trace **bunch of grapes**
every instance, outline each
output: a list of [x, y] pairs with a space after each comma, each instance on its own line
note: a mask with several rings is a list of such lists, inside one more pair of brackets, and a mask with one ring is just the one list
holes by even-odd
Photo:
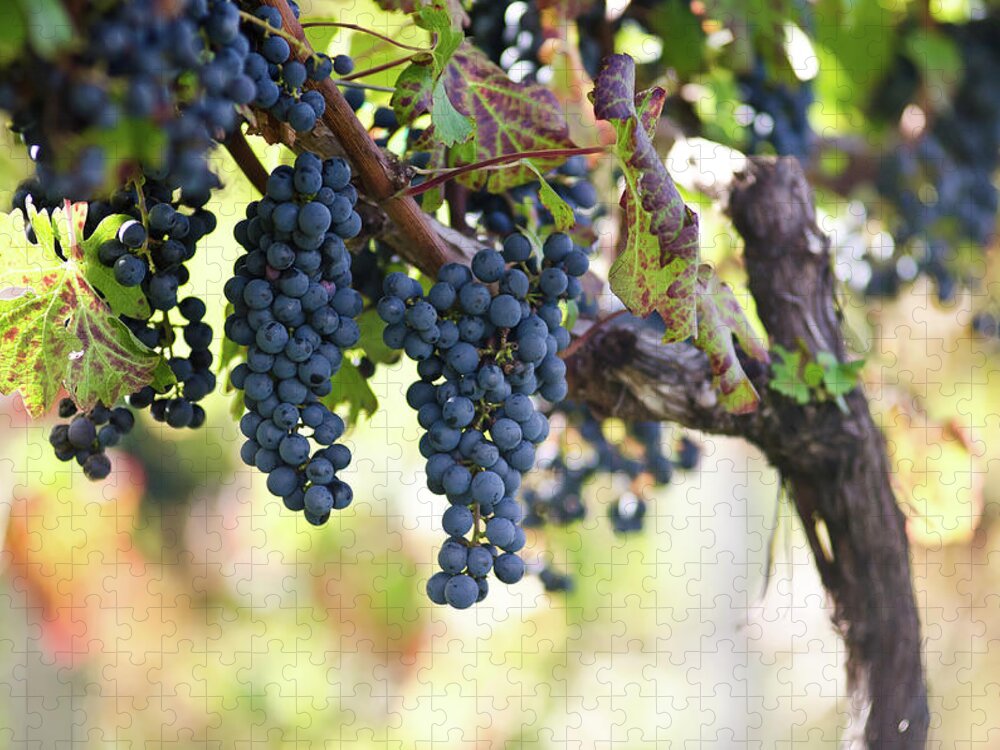
[[739, 86], [744, 103], [752, 109], [748, 130], [749, 134], [748, 152], [758, 153], [765, 142], [779, 155], [795, 156], [804, 163], [809, 161], [814, 140], [814, 135], [808, 120], [808, 109], [814, 100], [811, 86], [806, 82], [801, 82], [796, 86], [772, 80], [763, 61], [759, 59], [750, 72], [739, 76]]
[[[522, 495], [528, 510], [523, 522], [525, 527], [539, 528], [546, 525], [565, 526], [584, 519], [588, 513], [584, 495], [587, 485], [598, 475], [621, 476], [629, 482], [629, 488], [620, 492], [608, 507], [608, 516], [614, 531], [620, 535], [642, 531], [648, 508], [644, 495], [649, 488], [663, 487], [670, 482], [675, 467], [691, 471], [697, 464], [700, 450], [695, 442], [684, 435], [670, 458], [664, 450], [662, 424], [657, 422], [627, 423], [622, 441], [613, 442], [607, 438], [604, 421], [594, 417], [585, 406], [564, 400], [548, 412], [553, 425], [550, 439], [540, 448], [537, 468]], [[572, 578], [548, 565], [536, 573], [547, 592], [564, 592], [572, 589]]]
[[[346, 75], [354, 68], [350, 57], [340, 55], [335, 61], [321, 53], [314, 54], [304, 63], [295, 59], [288, 39], [279, 32], [283, 30], [281, 13], [271, 6], [259, 6], [254, 13], [266, 26], [247, 23], [244, 28], [252, 48], [247, 60], [247, 71], [255, 83], [257, 92], [253, 103], [266, 110], [280, 121], [286, 122], [297, 132], [311, 131], [325, 111], [325, 102], [321, 94], [314, 90], [302, 90], [306, 80], [319, 81], [329, 78], [335, 70], [340, 75]], [[298, 5], [291, 4], [292, 11], [298, 16]]]
[[293, 510], [304, 510], [306, 519], [315, 526], [325, 523], [332, 510], [346, 508], [353, 496], [350, 487], [336, 476], [352, 459], [348, 447], [335, 443], [344, 433], [344, 421], [320, 401], [332, 391], [331, 377], [340, 369], [344, 350], [356, 345], [361, 335], [355, 319], [364, 305], [360, 294], [352, 288], [351, 259], [343, 241], [360, 233], [361, 221], [354, 209], [357, 193], [350, 183], [351, 169], [342, 158], [323, 160], [307, 151], [297, 157], [294, 168], [279, 165], [269, 176], [265, 198], [248, 206], [246, 219], [237, 224], [234, 236], [247, 252], [234, 264], [234, 276], [225, 284], [225, 294], [234, 309], [224, 325], [227, 338], [245, 349], [246, 361], [236, 366], [231, 373], [232, 384], [243, 392], [246, 410], [239, 427], [247, 439], [240, 450], [243, 461], [267, 474], [267, 489]]
[[0, 70], [0, 107], [11, 113], [12, 128], [22, 136], [36, 165], [39, 187], [49, 200], [86, 200], [101, 192], [110, 180], [111, 154], [104, 145], [112, 132], [152, 125], [166, 136], [161, 152], [142, 166], [147, 176], [159, 179], [204, 203], [218, 183], [206, 160], [214, 140], [226, 137], [239, 123], [237, 107], [251, 103], [257, 95], [256, 85], [246, 71], [249, 42], [240, 30], [239, 7], [230, 0], [188, 0], [171, 11], [155, 0], [137, 0], [127, 3], [81, 5], [78, 19], [83, 45], [50, 62], [28, 52]]
[[[951, 299], [959, 283], [956, 274], [956, 247], [964, 242], [983, 247], [995, 236], [997, 213], [1000, 201], [993, 178], [1000, 163], [1000, 54], [994, 42], [1000, 33], [1000, 20], [986, 19], [959, 26], [944, 27], [963, 56], [963, 76], [947, 111], [935, 113], [933, 123], [914, 143], [901, 143], [882, 160], [876, 186], [894, 213], [893, 236], [902, 253], [912, 255], [920, 271], [935, 281], [940, 300]], [[898, 290], [901, 281], [895, 264], [875, 270], [866, 292], [872, 296], [890, 296]]]
[[427, 592], [433, 602], [464, 609], [487, 596], [489, 570], [503, 583], [516, 583], [524, 574], [524, 563], [516, 553], [525, 545], [521, 507], [515, 496], [524, 475], [534, 466], [536, 445], [548, 435], [548, 421], [530, 399], [535, 393], [553, 404], [566, 397], [565, 365], [557, 354], [570, 343], [559, 302], [580, 296], [579, 278], [588, 270], [588, 257], [566, 234], [550, 234], [543, 246], [541, 263], [525, 235], [513, 234], [505, 239], [502, 253], [487, 247], [475, 254], [470, 268], [447, 263], [426, 295], [419, 283], [400, 272], [386, 277], [384, 294], [377, 311], [387, 324], [383, 336], [388, 347], [401, 348], [418, 363], [419, 380], [409, 387], [406, 398], [426, 432], [418, 444], [426, 462], [428, 488], [450, 500], [442, 522], [448, 537], [437, 557], [441, 570], [428, 581]]
[[128, 408], [120, 407], [110, 409], [99, 403], [87, 412], [77, 414], [77, 407], [71, 399], [66, 398], [60, 401], [58, 409], [59, 416], [64, 419], [73, 418], [69, 423], [56, 425], [51, 432], [49, 440], [58, 459], [64, 461], [75, 459], [89, 479], [96, 481], [105, 479], [110, 473], [111, 463], [104, 449], [114, 446], [131, 431], [135, 423], [134, 416]]
[[[640, 422], [627, 424], [625, 439], [619, 443], [612, 442], [605, 435], [603, 423], [581, 405], [566, 401], [553, 410], [561, 415], [563, 426], [548, 452], [539, 463], [540, 473], [524, 494], [528, 512], [525, 523], [530, 526], [541, 526], [547, 523], [565, 525], [585, 518], [586, 508], [582, 496], [585, 485], [598, 474], [623, 475], [634, 485], [642, 484], [660, 487], [669, 483], [673, 472], [673, 461], [663, 452], [661, 423], [655, 422]], [[641, 531], [647, 505], [639, 493], [631, 490], [622, 494], [608, 509], [615, 531], [622, 533]]]
[[495, 63], [504, 69], [513, 80], [519, 81], [551, 78], [551, 70], [542, 66], [538, 56], [544, 40], [540, 15], [535, 3], [522, 0], [475, 0], [470, 11], [470, 34], [474, 43]]
[[[90, 201], [84, 235], [89, 236], [102, 220], [113, 214], [132, 217], [119, 228], [117, 236], [98, 247], [97, 261], [111, 269], [117, 282], [127, 287], [140, 286], [154, 317], [144, 320], [123, 315], [119, 318], [145, 347], [165, 355], [177, 383], [161, 394], [148, 385], [128, 397], [128, 405], [137, 409], [149, 408], [154, 419], [175, 428], [198, 428], [205, 422], [205, 411], [198, 403], [215, 389], [216, 379], [211, 367], [213, 331], [204, 320], [206, 304], [194, 296], [178, 301], [178, 288], [187, 282], [190, 274], [184, 264], [194, 256], [197, 242], [216, 228], [215, 215], [203, 208], [185, 211], [181, 201], [164, 183], [148, 179], [139, 189], [134, 186], [115, 192], [108, 201]], [[90, 479], [104, 479], [111, 467], [104, 451], [130, 430], [135, 417], [124, 407], [111, 408], [100, 403], [89, 412], [77, 415], [72, 423], [57, 425], [49, 437], [60, 460], [78, 459]], [[32, 181], [20, 187], [14, 199], [17, 206], [24, 210], [38, 184]], [[61, 403], [59, 413], [65, 418], [77, 413], [70, 400]], [[178, 325], [168, 314], [177, 307], [185, 323]], [[89, 433], [83, 422], [94, 425], [97, 440], [84, 440]], [[178, 339], [182, 337], [189, 351], [186, 356], [179, 354]], [[77, 450], [70, 453], [68, 445]]]

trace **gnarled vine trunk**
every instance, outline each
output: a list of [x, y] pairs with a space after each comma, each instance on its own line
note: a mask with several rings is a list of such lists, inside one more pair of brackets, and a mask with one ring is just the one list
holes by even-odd
[[[630, 419], [666, 419], [712, 433], [742, 436], [760, 447], [787, 482], [810, 543], [823, 583], [834, 603], [834, 619], [848, 647], [848, 673], [858, 725], [849, 729], [844, 743], [850, 747], [882, 750], [925, 747], [929, 719], [921, 654], [920, 625], [910, 579], [909, 551], [903, 518], [891, 488], [884, 442], [859, 388], [847, 396], [846, 414], [831, 403], [796, 404], [768, 389], [766, 372], [754, 378], [763, 401], [755, 414], [735, 416], [724, 413], [714, 399], [707, 359], [688, 345], [661, 345], [656, 335], [626, 316], [594, 329], [569, 360], [574, 395], [598, 411]], [[749, 283], [760, 316], [773, 342], [792, 350], [804, 344], [812, 356], [826, 350], [842, 360], [845, 355], [836, 307], [828, 238], [816, 226], [810, 189], [795, 159], [753, 159], [732, 186], [728, 206], [735, 226], [744, 239]]]

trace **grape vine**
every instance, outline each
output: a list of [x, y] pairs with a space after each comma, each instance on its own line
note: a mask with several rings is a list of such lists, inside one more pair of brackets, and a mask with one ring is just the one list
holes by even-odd
[[[297, 3], [248, 0], [184, 0], [171, 5], [139, 1], [72, 7], [72, 22], [82, 41], [51, 57], [30, 49], [0, 66], [0, 104], [28, 149], [35, 173], [13, 192], [13, 206], [24, 215], [28, 254], [50, 252], [74, 285], [61, 314], [74, 321], [73, 300], [106, 328], [60, 342], [76, 358], [75, 346], [108, 364], [99, 372], [111, 382], [96, 388], [69, 363], [40, 383], [4, 368], [4, 384], [24, 394], [34, 413], [56, 404], [59, 417], [48, 440], [58, 460], [78, 462], [85, 476], [98, 482], [113, 474], [112, 450], [132, 431], [141, 412], [173, 429], [200, 428], [208, 418], [203, 404], [223, 372], [236, 393], [243, 463], [264, 473], [267, 490], [317, 527], [353, 502], [353, 490], [341, 477], [353, 458], [343, 439], [349, 425], [336, 409], [353, 397], [335, 389], [347, 358], [362, 381], [402, 352], [416, 363], [418, 379], [405, 394], [424, 433], [417, 447], [426, 460], [427, 487], [449, 501], [440, 521], [447, 537], [436, 556], [440, 569], [426, 584], [430, 600], [464, 610], [487, 596], [489, 575], [509, 585], [534, 572], [550, 591], [568, 590], [573, 582], [554, 569], [524, 563], [525, 526], [572, 520], [573, 511], [558, 504], [598, 470], [667, 483], [672, 464], [660, 449], [660, 425], [636, 425], [624, 449], [607, 441], [594, 443], [599, 459], [582, 474], [546, 456], [551, 419], [579, 419], [579, 407], [566, 402], [569, 332], [580, 312], [596, 318], [598, 305], [582, 291], [596, 237], [592, 221], [603, 212], [587, 156], [608, 152], [605, 146], [576, 147], [554, 97], [541, 86], [552, 70], [541, 63], [542, 17], [525, 3], [475, 4], [471, 22], [484, 29], [503, 15], [503, 38], [478, 35], [486, 57], [455, 38], [451, 21], [426, 8], [421, 18], [437, 45], [406, 58], [419, 67], [434, 59], [433, 74], [445, 81], [448, 66], [531, 104], [530, 116], [553, 120], [525, 151], [503, 152], [481, 139], [477, 161], [464, 158], [449, 172], [439, 142], [440, 113], [417, 125], [395, 106], [376, 106], [367, 128], [354, 116], [367, 101], [352, 57], [313, 51], [301, 28]], [[242, 249], [222, 290], [227, 303], [221, 361], [215, 359], [207, 299], [184, 293], [199, 244], [216, 230], [217, 219], [206, 206], [222, 185], [212, 164], [218, 144], [225, 144], [264, 196], [249, 204], [232, 237]], [[479, 247], [467, 264], [444, 263], [441, 243], [412, 197], [449, 182], [465, 198], [455, 204], [454, 225]], [[243, 126], [287, 137], [296, 148], [295, 163], [265, 171], [243, 137]], [[361, 208], [413, 228], [423, 256], [388, 242], [361, 219]], [[639, 529], [646, 506], [629, 492], [612, 507], [611, 524], [622, 534]], [[356, 161], [314, 153], [303, 147], [322, 121]], [[34, 297], [35, 276], [3, 277], [24, 323]], [[536, 467], [561, 476], [566, 487], [544, 499], [525, 479]], [[392, 174], [383, 150], [400, 141], [418, 175]], [[384, 322], [378, 352], [362, 339], [360, 319], [367, 312]], [[668, 210], [666, 190], [643, 203]], [[433, 271], [426, 292], [413, 267]], [[581, 429], [587, 434], [602, 423], [587, 415]], [[42, 329], [28, 343], [66, 332]], [[504, 175], [499, 188], [478, 173]], [[636, 439], [644, 450], [626, 456]], [[418, 173], [433, 163], [439, 174]]]

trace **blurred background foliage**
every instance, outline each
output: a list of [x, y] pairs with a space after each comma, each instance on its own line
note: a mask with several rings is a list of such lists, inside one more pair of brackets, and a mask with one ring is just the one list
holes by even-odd
[[[702, 436], [703, 462], [651, 495], [644, 534], [616, 536], [605, 511], [621, 489], [599, 478], [587, 487], [588, 518], [568, 528], [529, 532], [528, 561], [552, 564], [575, 578], [569, 594], [546, 593], [534, 576], [464, 613], [431, 606], [422, 592], [432, 567], [441, 502], [423, 486], [416, 420], [401, 394], [413, 377], [409, 363], [379, 367], [369, 384], [381, 407], [350, 434], [355, 504], [318, 530], [282, 506], [238, 459], [239, 431], [229, 415], [231, 393], [212, 394], [206, 428], [182, 435], [146, 420], [117, 451], [109, 482], [95, 485], [47, 451], [48, 422], [30, 424], [15, 399], [0, 402], [0, 603], [0, 745], [7, 747], [431, 747], [681, 747], [687, 744], [834, 747], [848, 717], [842, 652], [802, 535], [773, 472], [753, 449], [738, 441]], [[990, 10], [971, 2], [776, 3], [761, 6], [720, 3], [637, 2], [613, 24], [615, 48], [636, 55], [646, 84], [664, 84], [672, 94], [662, 154], [682, 135], [766, 153], [776, 150], [759, 120], [741, 104], [740, 79], [765, 64], [793, 92], [809, 81], [806, 139], [800, 144], [817, 188], [819, 223], [833, 237], [849, 340], [867, 362], [863, 378], [882, 426], [914, 546], [914, 582], [924, 622], [934, 741], [953, 748], [1000, 744], [989, 723], [999, 705], [996, 641], [1000, 636], [1000, 531], [994, 446], [1000, 445], [1000, 340], [973, 324], [996, 305], [997, 248], [951, 237], [946, 258], [927, 254], [939, 236], [923, 225], [913, 237], [899, 231], [899, 205], [875, 181], [881, 159], [919, 141], [903, 117], [908, 105], [892, 108], [886, 73], [896, 66], [917, 74], [910, 96], [929, 112], [945, 111], [961, 71], [961, 53], [944, 30]], [[226, 239], [254, 194], [222, 151], [217, 166], [227, 185], [211, 203], [220, 225], [191, 264], [191, 287], [209, 303], [209, 323], [222, 330], [222, 283], [238, 249]], [[685, 192], [702, 217], [703, 250], [748, 306], [736, 239], [726, 219], [705, 196]], [[427, 36], [370, 0], [315, 0], [305, 14], [356, 23], [417, 45]], [[361, 67], [379, 66], [397, 53], [367, 35], [315, 27], [309, 36], [330, 52], [350, 52]], [[551, 81], [585, 142], [595, 139], [571, 62], [541, 50]], [[0, 205], [27, 171], [22, 152], [6, 141], [0, 149]], [[612, 176], [594, 165], [603, 205], [616, 202]], [[288, 155], [255, 140], [261, 159], [269, 169]], [[359, 112], [366, 121], [389, 95], [373, 93]], [[577, 39], [583, 65], [593, 67], [588, 39]], [[392, 85], [392, 70], [372, 83]]]

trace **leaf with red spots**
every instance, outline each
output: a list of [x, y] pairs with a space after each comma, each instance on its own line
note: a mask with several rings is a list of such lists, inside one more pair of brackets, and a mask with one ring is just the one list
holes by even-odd
[[721, 281], [709, 265], [703, 263], [698, 272], [697, 310], [698, 314], [698, 334], [694, 344], [708, 355], [713, 374], [713, 381], [718, 391], [721, 403], [726, 410], [733, 413], [748, 413], [754, 410], [759, 400], [756, 390], [746, 375], [739, 361], [734, 344], [734, 338], [746, 354], [765, 363], [770, 362], [765, 343], [756, 336], [730, 287]]
[[[447, 99], [459, 114], [470, 119], [475, 126], [472, 138], [448, 150], [448, 166], [455, 167], [529, 151], [575, 148], [565, 116], [554, 94], [545, 87], [537, 84], [513, 81], [481, 52], [466, 41], [453, 54], [441, 78]], [[536, 173], [526, 163], [514, 162], [508, 165], [488, 170], [479, 170], [456, 177], [457, 181], [475, 190], [484, 188], [497, 193], [534, 181]], [[531, 159], [534, 165], [542, 174], [564, 162], [565, 156]], [[433, 124], [424, 135], [434, 139], [437, 129]]]
[[692, 339], [709, 357], [721, 404], [729, 411], [742, 414], [754, 410], [760, 398], [740, 365], [733, 338], [748, 355], [767, 363], [769, 357], [763, 343], [754, 337], [743, 311], [729, 288], [719, 280], [710, 266], [699, 264], [698, 216], [686, 205], [653, 145], [652, 137], [666, 94], [660, 87], [636, 94], [634, 62], [626, 55], [610, 55], [597, 78], [592, 96], [597, 117], [611, 122], [617, 134], [615, 151], [621, 162], [626, 185], [621, 201], [625, 216], [626, 245], [608, 273], [611, 289], [633, 313], [646, 317], [656, 311], [666, 324], [664, 342]]
[[610, 288], [635, 315], [646, 316], [657, 311], [666, 323], [665, 342], [679, 341], [697, 335], [695, 295], [699, 257], [697, 216], [687, 207], [653, 146], [652, 135], [665, 99], [665, 93], [660, 87], [636, 94], [634, 61], [626, 55], [611, 55], [599, 73], [592, 96], [596, 116], [611, 123], [617, 135], [615, 151], [621, 162], [626, 184], [621, 203], [625, 213], [626, 246], [609, 271]]
[[428, 59], [412, 63], [402, 70], [395, 82], [395, 89], [390, 102], [399, 123], [405, 125], [412, 123], [416, 118], [430, 110], [433, 102], [433, 94], [435, 82], [432, 60]]
[[[62, 387], [67, 390], [81, 409], [91, 408], [98, 400], [110, 404], [148, 384], [162, 388], [174, 380], [163, 358], [143, 346], [120, 321], [96, 292], [78, 261], [80, 246], [70, 245], [69, 260], [61, 263], [54, 251], [55, 225], [67, 223], [65, 214], [57, 209], [51, 218], [44, 212], [32, 212], [31, 222], [40, 245], [29, 245], [7, 216], [5, 236], [23, 239], [0, 254], [0, 393], [20, 392], [28, 412], [37, 418], [49, 409]], [[59, 229], [59, 238], [72, 238], [74, 233]]]

